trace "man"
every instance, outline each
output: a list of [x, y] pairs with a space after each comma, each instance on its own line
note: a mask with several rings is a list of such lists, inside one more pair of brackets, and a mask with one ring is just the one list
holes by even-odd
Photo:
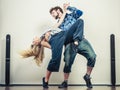
[[[90, 76], [93, 68], [95, 64], [96, 59], [96, 55], [92, 47], [89, 42], [85, 39], [83, 38], [83, 39], [78, 41], [78, 43], [74, 41], [74, 45], [73, 43], [69, 44], [68, 43], [70, 42], [67, 42], [65, 43], [66, 47], [64, 55], [65, 55], [64, 61], [65, 59], [64, 75], [64, 79], [63, 83], [58, 87], [61, 88], [66, 88], [68, 86], [67, 83], [69, 76], [69, 75], [71, 71], [71, 67], [74, 61], [76, 54], [78, 53], [86, 57], [88, 61], [87, 66], [87, 71], [84, 77], [84, 79], [88, 88], [92, 88], [92, 84], [90, 80]], [[79, 10], [73, 7], [68, 6], [68, 11], [69, 9], [72, 13], [71, 14], [67, 14], [64, 21], [60, 26], [60, 28], [64, 29], [65, 30], [69, 30], [68, 34], [70, 34], [70, 30], [68, 29], [75, 29], [76, 26], [77, 28], [77, 24], [74, 24], [77, 20], [82, 14], [82, 11]], [[50, 12], [52, 16], [56, 19], [60, 18], [60, 17], [62, 14], [62, 9], [59, 7], [55, 7], [51, 9]], [[83, 37], [83, 32], [81, 33], [81, 37]], [[83, 24], [79, 27], [79, 28], [83, 27]], [[68, 39], [65, 40], [68, 41], [69, 41], [69, 37]]]
[[[84, 79], [88, 88], [92, 88], [92, 84], [90, 78], [91, 73], [95, 64], [96, 59], [96, 55], [92, 47], [88, 41], [84, 38], [83, 37], [83, 29], [84, 21], [80, 26], [79, 23], [75, 23], [77, 20], [82, 14], [83, 13], [79, 10], [73, 7], [68, 6], [68, 11], [69, 9], [72, 13], [71, 14], [67, 14], [65, 18], [63, 23], [60, 26], [60, 28], [63, 28], [65, 30], [69, 30], [68, 34], [72, 33], [73, 32], [69, 32], [73, 29], [80, 29], [81, 31], [82, 32], [78, 35], [81, 35], [81, 39], [79, 39], [75, 41], [73, 42], [75, 43], [67, 44], [70, 42], [68, 41], [65, 42], [66, 47], [64, 55], [65, 66], [64, 67], [64, 79], [63, 83], [58, 87], [60, 88], [66, 88], [68, 86], [67, 83], [69, 76], [69, 75], [71, 71], [71, 67], [74, 61], [76, 54], [78, 53], [86, 57], [88, 61], [87, 66], [87, 71], [85, 75], [84, 74]], [[52, 11], [50, 12], [52, 16], [56, 19], [60, 18], [61, 17], [58, 17], [62, 15], [61, 10], [59, 7], [56, 7], [50, 10]], [[70, 23], [72, 22], [72, 24], [68, 24]], [[76, 33], [75, 35], [77, 36]], [[70, 39], [65, 39], [68, 40]]]
[[96, 55], [90, 43], [84, 38], [78, 43], [78, 46], [76, 46], [72, 43], [67, 44], [65, 49], [64, 56], [65, 65], [64, 68], [64, 80], [60, 86], [58, 87], [61, 88], [67, 88], [68, 86], [67, 82], [68, 84], [69, 73], [70, 75], [72, 65], [74, 61], [75, 57], [77, 53], [84, 56], [85, 58], [86, 56], [87, 62], [87, 71], [83, 78], [84, 78], [85, 81], [88, 88], [92, 88], [93, 87], [90, 78], [91, 80], [90, 76], [96, 61]]

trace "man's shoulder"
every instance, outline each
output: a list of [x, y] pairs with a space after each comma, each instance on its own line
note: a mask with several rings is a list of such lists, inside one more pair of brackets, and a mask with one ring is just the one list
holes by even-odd
[[73, 17], [71, 13], [67, 13], [65, 18], [68, 18]]

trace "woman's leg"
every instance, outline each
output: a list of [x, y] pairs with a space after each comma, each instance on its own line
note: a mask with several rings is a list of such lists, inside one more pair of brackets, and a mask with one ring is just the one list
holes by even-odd
[[52, 53], [52, 57], [48, 65], [45, 78], [43, 78], [43, 86], [44, 88], [48, 88], [48, 84], [50, 77], [53, 71], [54, 72], [58, 72], [59, 70], [60, 63], [61, 59], [62, 49], [64, 44], [65, 36], [64, 34], [66, 33], [63, 31], [59, 33], [51, 37], [51, 38], [49, 42], [51, 46]]
[[52, 73], [52, 72], [47, 70], [45, 78], [45, 82], [48, 82], [50, 77]]
[[51, 46], [52, 53], [52, 57], [50, 61], [47, 69], [50, 71], [54, 72], [58, 72], [59, 70], [60, 62], [62, 53], [62, 49], [64, 44], [65, 36], [66, 38], [65, 31], [62, 31], [57, 34], [51, 37], [51, 38], [49, 42]]

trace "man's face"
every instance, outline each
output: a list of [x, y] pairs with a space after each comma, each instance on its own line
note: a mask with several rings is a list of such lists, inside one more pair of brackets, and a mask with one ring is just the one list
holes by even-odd
[[55, 10], [54, 9], [51, 13], [51, 16], [56, 19], [60, 18], [59, 17], [59, 13]]

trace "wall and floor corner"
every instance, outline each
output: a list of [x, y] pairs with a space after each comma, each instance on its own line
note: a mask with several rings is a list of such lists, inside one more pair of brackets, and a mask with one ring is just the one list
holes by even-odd
[[[30, 47], [33, 37], [38, 36], [40, 36], [46, 30], [56, 22], [50, 15], [49, 13], [49, 9], [54, 6], [61, 5], [66, 2], [63, 0], [56, 1], [46, 0], [42, 1], [38, 0], [0, 0], [0, 84], [4, 84], [5, 82], [5, 45], [6, 35], [9, 34], [11, 35], [11, 61], [10, 72], [11, 70], [10, 77], [10, 83], [13, 84], [41, 84], [42, 82], [42, 78], [45, 74], [46, 68], [49, 61], [50, 60], [51, 52], [49, 49], [45, 49], [45, 58], [41, 67], [38, 67], [35, 63], [32, 57], [27, 59], [22, 59], [19, 54], [20, 51]], [[97, 55], [97, 59], [96, 64], [91, 76], [92, 76], [92, 80], [93, 84], [98, 84], [102, 85], [105, 84], [110, 85], [111, 83], [110, 76], [111, 78], [110, 71], [110, 36], [111, 34], [115, 34], [115, 39], [116, 43], [115, 46], [116, 52], [115, 50], [116, 56], [116, 84], [120, 86], [120, 70], [118, 70], [120, 67], [120, 58], [119, 56], [120, 52], [119, 47], [120, 49], [120, 32], [119, 34], [120, 26], [119, 27], [120, 19], [120, 0], [83, 0], [77, 1], [69, 0], [71, 6], [74, 6], [80, 9], [84, 12], [83, 16], [80, 18], [83, 18], [85, 23], [85, 29], [84, 27], [85, 36], [90, 42], [95, 50], [95, 51]], [[86, 71], [86, 60], [83, 56], [79, 55], [78, 54], [72, 68], [72, 72], [69, 79], [69, 83], [72, 84], [85, 84], [84, 80], [82, 78]], [[62, 82], [63, 78], [63, 68], [64, 64], [63, 60], [61, 60], [61, 64], [60, 71], [57, 73], [52, 74], [50, 81], [51, 84], [58, 84]], [[49, 4], [45, 3], [49, 1]]]

